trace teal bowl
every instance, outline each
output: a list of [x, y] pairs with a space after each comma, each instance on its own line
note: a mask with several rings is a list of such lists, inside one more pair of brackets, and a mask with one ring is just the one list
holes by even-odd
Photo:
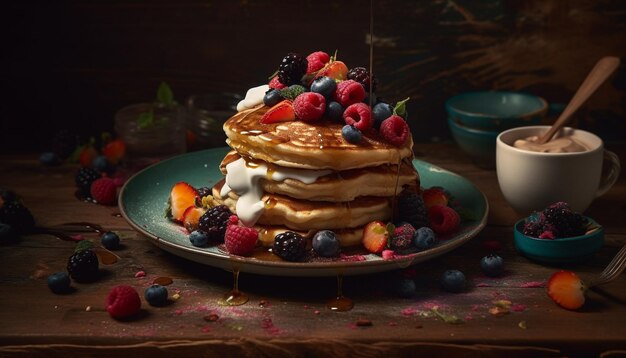
[[532, 260], [543, 263], [552, 264], [577, 263], [586, 261], [593, 257], [594, 254], [601, 249], [604, 243], [604, 228], [592, 219], [587, 217], [587, 219], [593, 229], [585, 235], [567, 238], [559, 238], [551, 240], [534, 238], [523, 234], [523, 227], [526, 219], [519, 220], [514, 227], [514, 240], [516, 249], [525, 256]]
[[496, 139], [500, 132], [474, 129], [464, 126], [456, 122], [453, 118], [449, 117], [448, 123], [452, 136], [459, 147], [471, 157], [475, 164], [482, 168], [489, 169], [495, 168]]
[[483, 91], [462, 93], [447, 100], [445, 106], [449, 117], [453, 118], [456, 122], [470, 128], [497, 132], [516, 127], [541, 124], [549, 109], [548, 103], [543, 98], [529, 94], [520, 92], [494, 91]]

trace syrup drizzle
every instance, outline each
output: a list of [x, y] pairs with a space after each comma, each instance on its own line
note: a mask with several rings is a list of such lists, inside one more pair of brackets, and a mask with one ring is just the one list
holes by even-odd
[[237, 306], [245, 304], [249, 299], [247, 295], [239, 290], [238, 285], [239, 276], [240, 270], [238, 266], [233, 266], [233, 289], [225, 294], [222, 298], [217, 301], [220, 306]]
[[330, 300], [326, 305], [328, 309], [332, 311], [343, 312], [350, 311], [354, 306], [354, 302], [349, 298], [344, 296], [342, 291], [343, 281], [343, 274], [338, 272], [337, 279], [337, 293], [335, 298]]

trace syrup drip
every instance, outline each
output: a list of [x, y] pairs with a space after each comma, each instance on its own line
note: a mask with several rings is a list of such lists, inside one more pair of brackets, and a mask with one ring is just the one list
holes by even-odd
[[247, 295], [238, 289], [239, 272], [239, 267], [233, 267], [233, 289], [225, 294], [222, 298], [218, 300], [218, 304], [222, 306], [237, 306], [245, 304], [249, 299]]
[[164, 276], [154, 279], [153, 284], [158, 284], [162, 286], [166, 286], [171, 284], [173, 283], [173, 279], [169, 277], [162, 277]]
[[397, 210], [397, 199], [399, 183], [400, 173], [402, 162], [402, 160], [400, 156], [399, 157], [398, 163], [397, 167], [395, 185], [394, 190], [394, 194], [392, 198], [392, 216], [391, 220], [392, 222], [396, 222]]
[[117, 212], [113, 213], [110, 215], [116, 217], [121, 218], [123, 217], [121, 213]]
[[327, 308], [332, 311], [343, 312], [350, 311], [354, 306], [354, 302], [350, 298], [343, 296], [342, 290], [343, 282], [343, 274], [337, 274], [337, 294], [335, 298], [326, 303]]
[[110, 265], [115, 263], [119, 261], [120, 257], [108, 250], [100, 247], [94, 247], [93, 250], [96, 254], [103, 265]]
[[[63, 226], [65, 231], [74, 232], [90, 232], [103, 233], [107, 231], [100, 225], [88, 222], [72, 222], [68, 223], [64, 223], [59, 226]], [[72, 229], [76, 226], [77, 228]]]

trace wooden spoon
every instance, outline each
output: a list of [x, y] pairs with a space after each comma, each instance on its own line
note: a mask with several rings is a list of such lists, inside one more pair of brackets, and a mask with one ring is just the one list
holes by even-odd
[[549, 130], [540, 137], [536, 143], [543, 144], [551, 140], [554, 135], [569, 121], [571, 117], [590, 97], [609, 76], [616, 70], [620, 63], [619, 57], [607, 56], [599, 60], [582, 83], [572, 99], [559, 117]]

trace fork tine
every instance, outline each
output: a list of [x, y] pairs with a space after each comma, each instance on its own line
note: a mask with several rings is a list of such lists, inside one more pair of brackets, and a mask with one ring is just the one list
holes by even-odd
[[626, 256], [626, 245], [624, 245], [621, 249], [607, 266], [604, 271], [600, 274], [602, 276], [606, 274], [613, 269], [624, 256]]
[[614, 260], [615, 263], [611, 268], [606, 274], [604, 278], [610, 280], [611, 280], [619, 275], [623, 272], [626, 267], [626, 252], [625, 250], [621, 256], [620, 254], [619, 260], [616, 261]]

